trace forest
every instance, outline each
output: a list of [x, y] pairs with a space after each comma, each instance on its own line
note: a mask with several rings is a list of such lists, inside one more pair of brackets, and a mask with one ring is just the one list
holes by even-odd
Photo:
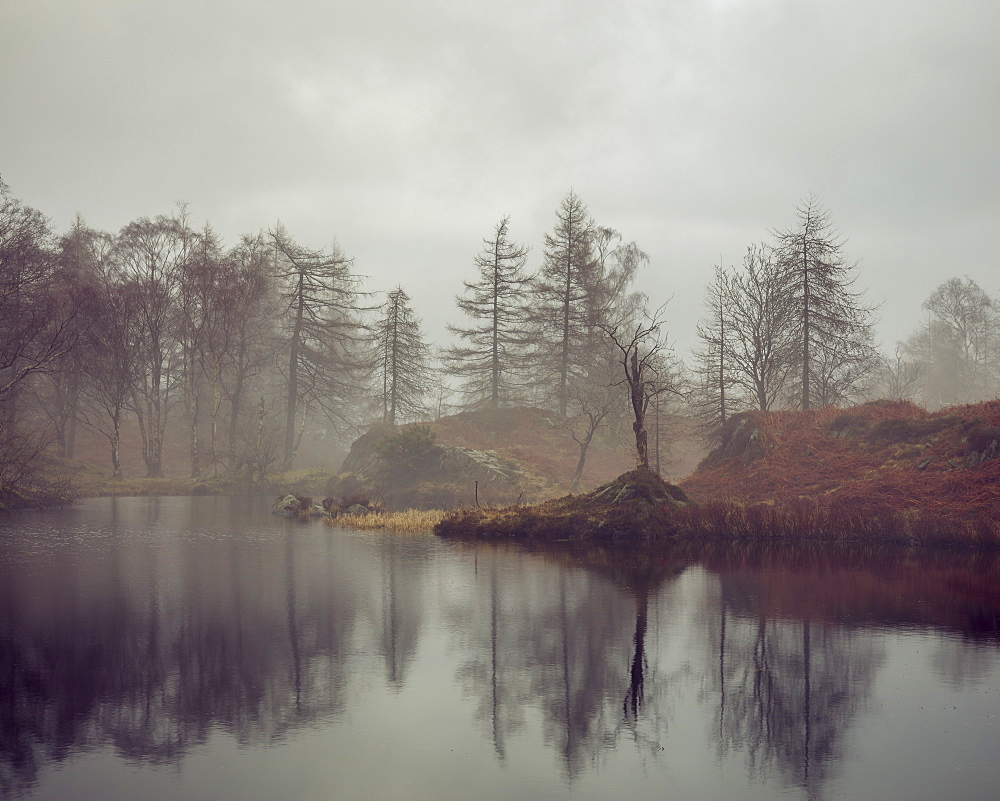
[[[240, 477], [254, 484], [297, 466], [306, 447], [330, 454], [331, 469], [354, 440], [376, 422], [396, 425], [437, 419], [465, 410], [529, 407], [549, 410], [552, 424], [579, 454], [575, 474], [561, 477], [572, 490], [578, 486], [592, 442], [616, 444], [659, 471], [679, 425], [711, 445], [732, 415], [751, 410], [819, 409], [877, 398], [911, 400], [931, 410], [1000, 394], [1000, 302], [969, 278], [949, 277], [925, 299], [912, 334], [888, 352], [874, 338], [878, 309], [865, 300], [857, 263], [821, 200], [811, 196], [797, 205], [792, 227], [765, 230], [762, 241], [749, 244], [741, 264], [714, 269], [693, 353], [677, 354], [668, 346], [669, 307], [635, 290], [635, 276], [651, 262], [639, 243], [593, 218], [582, 198], [570, 190], [559, 205], [534, 267], [506, 216], [489, 228], [448, 313], [451, 342], [431, 343], [403, 285], [377, 290], [339, 245], [319, 250], [302, 243], [281, 224], [225, 244], [209, 224], [195, 229], [183, 204], [167, 215], [137, 218], [116, 232], [93, 230], [79, 215], [67, 232], [57, 232], [42, 210], [28, 207], [0, 180], [0, 499], [8, 506], [26, 493], [46, 491], [39, 468], [45, 456], [73, 460], [82, 434], [104, 443], [104, 464], [115, 478], [124, 477], [122, 448], [131, 441], [139, 448], [145, 476]], [[183, 461], [164, 459], [170, 442]]]

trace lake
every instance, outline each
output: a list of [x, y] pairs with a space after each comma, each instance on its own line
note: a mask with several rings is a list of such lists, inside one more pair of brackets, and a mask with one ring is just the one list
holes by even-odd
[[0, 799], [425, 799], [437, 801], [480, 799], [996, 799], [1000, 793], [1000, 565], [996, 555], [777, 546], [694, 546], [615, 556], [599, 550], [539, 551], [442, 541], [430, 534], [372, 534], [271, 517], [267, 500], [156, 497], [89, 500], [64, 511], [0, 517]]

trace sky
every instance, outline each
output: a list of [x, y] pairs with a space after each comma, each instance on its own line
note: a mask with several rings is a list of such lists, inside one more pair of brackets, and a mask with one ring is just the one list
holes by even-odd
[[682, 357], [692, 345], [714, 264], [739, 264], [748, 245], [795, 224], [795, 206], [812, 194], [830, 211], [869, 303], [880, 306], [877, 332], [887, 353], [917, 326], [922, 301], [947, 278], [969, 276], [995, 297], [1000, 296], [996, 241], [1000, 222], [1000, 8], [994, 0], [506, 0], [376, 0], [345, 2], [230, 0], [1, 0], [0, 5], [0, 174], [14, 196], [48, 215], [59, 232], [68, 229], [77, 212], [93, 227], [114, 232], [136, 217], [168, 214], [185, 201], [194, 224], [210, 223], [229, 245], [280, 220], [301, 244], [318, 249], [337, 241], [375, 292], [404, 286], [433, 341], [444, 342], [447, 322], [464, 323], [453, 303], [462, 281], [475, 279], [473, 260], [501, 217], [510, 214], [510, 235], [531, 248], [528, 267], [537, 269], [560, 202], [572, 188], [599, 224], [614, 227], [651, 256], [637, 283], [656, 306], [666, 301], [668, 335]]

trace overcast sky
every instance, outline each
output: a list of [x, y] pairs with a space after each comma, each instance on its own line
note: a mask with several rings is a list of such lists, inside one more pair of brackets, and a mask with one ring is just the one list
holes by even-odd
[[682, 356], [691, 344], [713, 263], [738, 264], [747, 245], [793, 223], [795, 205], [813, 192], [832, 213], [870, 301], [882, 304], [879, 332], [887, 350], [915, 326], [921, 302], [943, 279], [968, 275], [994, 296], [1000, 295], [996, 241], [1000, 224], [1000, 4], [993, 0], [658, 0], [651, 2], [576, 0], [449, 0], [338, 2], [231, 0], [0, 0], [0, 174], [15, 196], [45, 212], [62, 232], [78, 211], [93, 227], [114, 231], [138, 216], [170, 213], [176, 201], [188, 201], [194, 223], [210, 222], [229, 244], [280, 219], [301, 244], [319, 248], [337, 240], [375, 291], [404, 285], [433, 339], [443, 339], [445, 321], [460, 322], [452, 298], [473, 275], [473, 258], [502, 215], [510, 214], [512, 237], [531, 246], [529, 266], [537, 267], [560, 200], [574, 188], [599, 224], [615, 227], [652, 257], [640, 283], [655, 305], [669, 298], [669, 331]]

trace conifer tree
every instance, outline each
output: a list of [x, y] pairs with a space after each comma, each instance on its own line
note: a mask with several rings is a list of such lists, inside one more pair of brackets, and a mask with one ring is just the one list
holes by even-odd
[[286, 470], [291, 468], [309, 416], [315, 408], [319, 410], [334, 424], [347, 422], [349, 411], [362, 385], [365, 362], [362, 352], [365, 339], [360, 320], [361, 278], [353, 272], [353, 260], [345, 256], [336, 244], [328, 251], [310, 249], [297, 244], [280, 224], [271, 234], [275, 252], [277, 278], [283, 286], [282, 295], [285, 306], [287, 362], [283, 465]]
[[588, 308], [595, 269], [592, 244], [595, 226], [583, 201], [571, 190], [556, 212], [556, 227], [544, 239], [544, 261], [535, 283], [534, 291], [536, 304], [535, 317], [538, 342], [536, 349], [539, 372], [535, 379], [545, 387], [554, 387], [553, 394], [561, 416], [566, 417], [572, 379], [583, 372], [582, 365], [594, 320], [593, 307]]
[[526, 349], [531, 339], [527, 330], [525, 301], [529, 279], [524, 272], [528, 248], [512, 241], [509, 236], [509, 217], [505, 216], [496, 226], [492, 237], [484, 239], [482, 250], [474, 261], [479, 274], [478, 280], [464, 283], [464, 294], [456, 298], [457, 307], [473, 322], [468, 326], [449, 326], [449, 330], [460, 338], [461, 344], [449, 349], [445, 357], [451, 373], [459, 378], [470, 405], [497, 408], [516, 399], [521, 384]]
[[414, 313], [408, 295], [400, 286], [388, 293], [385, 304], [381, 308], [374, 329], [379, 368], [379, 398], [383, 422], [395, 425], [400, 420], [420, 418], [427, 410], [426, 400], [430, 389], [430, 379], [428, 363], [429, 347], [423, 337], [419, 320]]
[[844, 242], [832, 226], [830, 214], [815, 197], [811, 196], [796, 209], [798, 223], [796, 227], [776, 232], [778, 258], [785, 276], [784, 293], [795, 301], [794, 325], [798, 344], [795, 362], [799, 388], [799, 404], [802, 409], [839, 402], [856, 394], [877, 367], [878, 361], [872, 345], [873, 309], [864, 305], [858, 292], [854, 291], [856, 264], [844, 259]]

